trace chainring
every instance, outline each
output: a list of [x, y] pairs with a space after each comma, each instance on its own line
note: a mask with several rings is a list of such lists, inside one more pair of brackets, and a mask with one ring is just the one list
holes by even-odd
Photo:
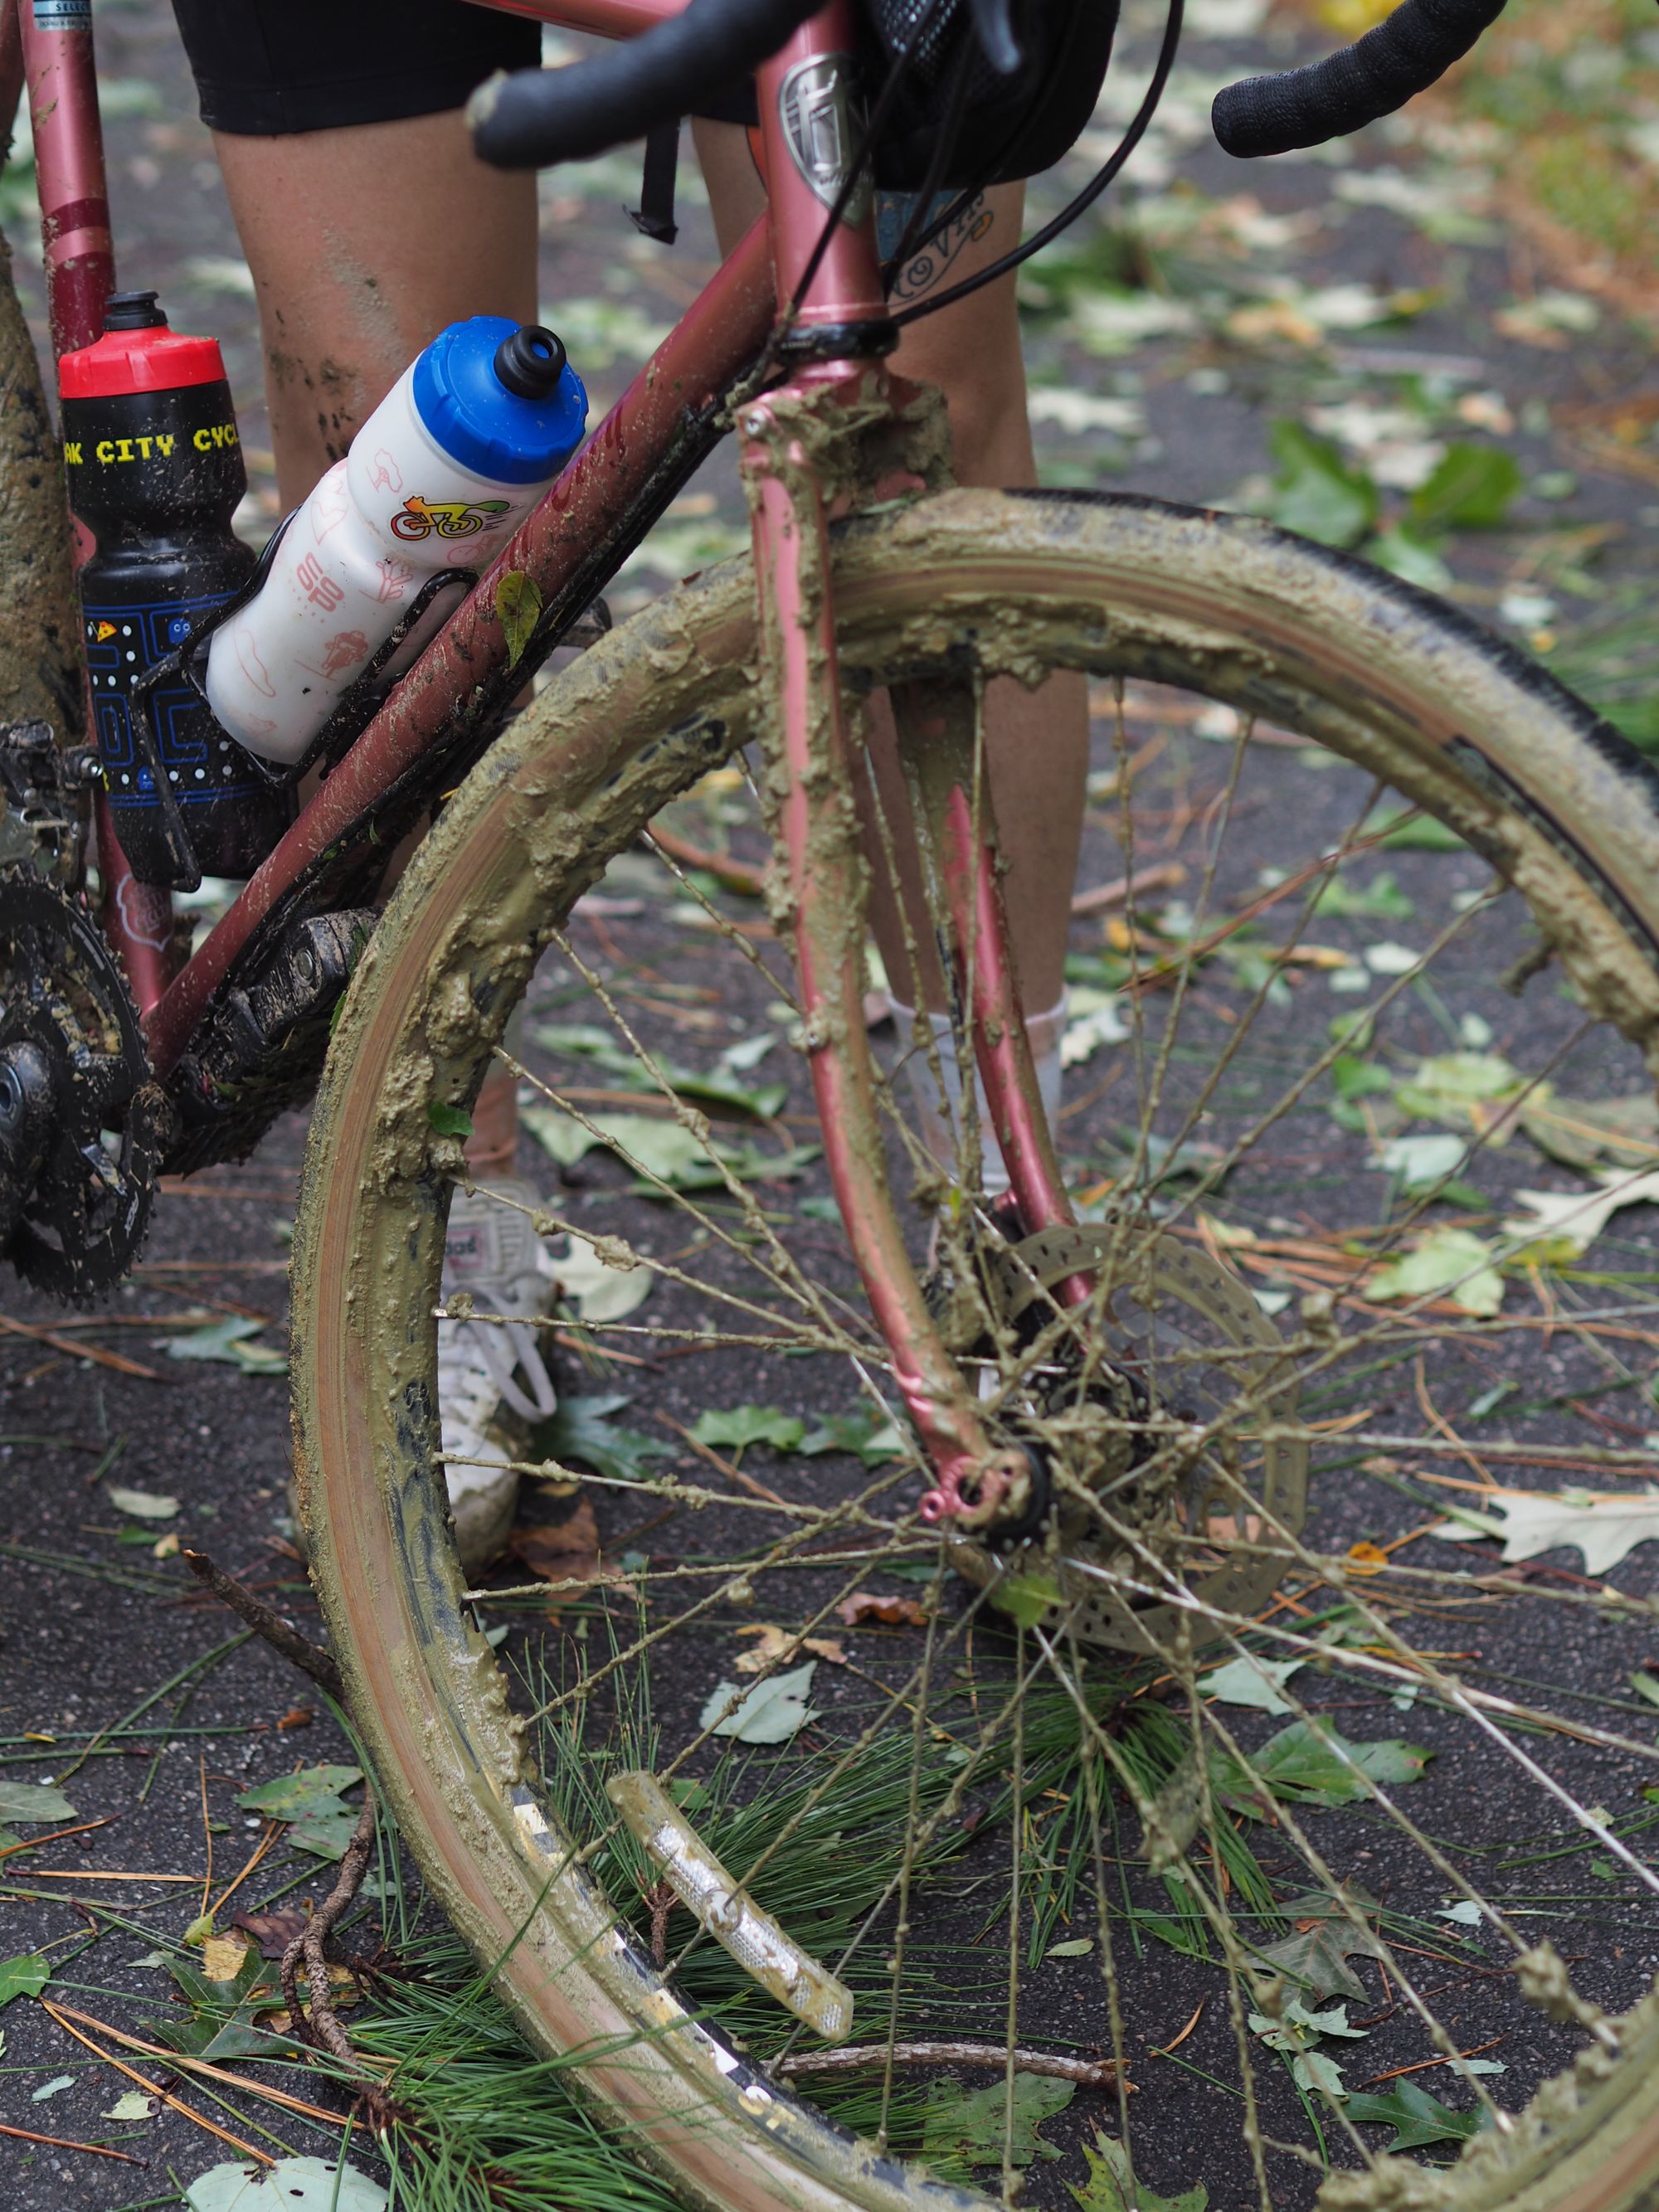
[[[1249, 1398], [1278, 1431], [1292, 1427], [1298, 1394], [1283, 1341], [1246, 1287], [1204, 1252], [1158, 1233], [1135, 1239], [1122, 1283], [1105, 1303], [1103, 1376], [1115, 1410], [1121, 1411], [1125, 1380], [1181, 1349], [1181, 1415], [1200, 1430], [1231, 1404]], [[1055, 1518], [1043, 1537], [997, 1548], [963, 1539], [951, 1547], [954, 1568], [978, 1587], [1017, 1583], [1016, 1608], [1026, 1616], [1054, 1589], [1043, 1614], [1085, 1642], [1146, 1654], [1167, 1650], [1180, 1620], [1191, 1622], [1201, 1644], [1206, 1610], [1251, 1616], [1269, 1596], [1286, 1564], [1282, 1558], [1230, 1551], [1227, 1533], [1218, 1533], [1213, 1547], [1194, 1553], [1189, 1541], [1176, 1554], [1193, 1603], [1169, 1606], [1113, 1585], [1113, 1579], [1145, 1585], [1152, 1577], [1145, 1562], [1114, 1546], [1086, 1512], [1066, 1514], [1058, 1499]], [[1075, 1274], [1095, 1273], [1124, 1257], [1123, 1224], [1109, 1223], [1050, 1229], [1022, 1239], [989, 1259], [982, 1278], [998, 1321], [1015, 1325], [1043, 1292]], [[1309, 1451], [1305, 1438], [1281, 1434], [1253, 1438], [1245, 1425], [1243, 1464], [1236, 1470], [1259, 1507], [1257, 1535], [1270, 1547], [1269, 1529], [1299, 1532], [1305, 1515]], [[1115, 1510], [1127, 1524], [1135, 1521], [1133, 1472], [1119, 1450], [1107, 1452], [1083, 1478], [1115, 1485]], [[1205, 1347], [1226, 1352], [1206, 1377]], [[1239, 1507], [1230, 1498], [1224, 1512], [1236, 1523]]]
[[171, 1109], [151, 1073], [139, 1017], [123, 975], [86, 906], [27, 868], [0, 869], [0, 1048], [28, 1042], [44, 1054], [52, 1069], [54, 1109], [53, 1134], [34, 1187], [26, 1198], [5, 1256], [28, 1283], [65, 1301], [84, 1305], [118, 1285], [136, 1262], [147, 1234]]

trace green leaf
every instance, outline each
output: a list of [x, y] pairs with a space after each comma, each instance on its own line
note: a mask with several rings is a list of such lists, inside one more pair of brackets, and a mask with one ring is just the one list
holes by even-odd
[[473, 1125], [471, 1115], [463, 1109], [450, 1103], [434, 1098], [428, 1101], [428, 1123], [434, 1133], [441, 1136], [465, 1139], [473, 1134]]
[[1022, 1627], [1036, 1627], [1060, 1601], [1061, 1593], [1054, 1576], [1039, 1571], [1012, 1573], [1005, 1570], [991, 1586], [988, 1594], [991, 1603]]
[[805, 1434], [805, 1422], [780, 1408], [746, 1404], [730, 1409], [706, 1408], [690, 1432], [696, 1442], [709, 1446], [743, 1449], [763, 1443], [784, 1452], [798, 1448]]
[[244, 1792], [237, 1802], [241, 1809], [290, 1822], [288, 1843], [329, 1861], [338, 1861], [349, 1842], [359, 1816], [358, 1808], [343, 1802], [343, 1793], [362, 1779], [361, 1769], [343, 1765], [323, 1765], [281, 1778]]
[[0, 1820], [9, 1822], [41, 1823], [76, 1818], [75, 1808], [61, 1791], [50, 1785], [0, 1781]]
[[[1316, 1998], [1337, 1996], [1364, 2002], [1369, 1993], [1347, 1961], [1350, 1957], [1380, 1957], [1382, 1948], [1375, 1936], [1353, 1925], [1337, 1898], [1324, 1891], [1289, 1900], [1279, 1909], [1292, 1923], [1292, 1934], [1261, 1949], [1261, 1957], [1288, 1978], [1300, 1984]], [[1350, 1902], [1366, 1916], [1376, 1911], [1376, 1900], [1355, 1884], [1346, 1890]]]
[[1500, 527], [1522, 482], [1522, 471], [1513, 457], [1500, 448], [1462, 441], [1451, 445], [1426, 481], [1410, 496], [1409, 511], [1413, 524], [1425, 533]]
[[1392, 872], [1383, 871], [1365, 885], [1357, 885], [1344, 875], [1334, 876], [1320, 892], [1313, 911], [1322, 918], [1376, 918], [1399, 922], [1412, 920], [1415, 911], [1413, 901], [1401, 890]]
[[776, 1041], [769, 1034], [749, 1040], [721, 1055], [715, 1069], [706, 1075], [653, 1056], [655, 1073], [643, 1065], [637, 1053], [622, 1047], [610, 1031], [592, 1024], [539, 1024], [532, 1030], [532, 1039], [551, 1054], [580, 1055], [633, 1089], [660, 1095], [664, 1081], [677, 1094], [770, 1120], [787, 1099], [787, 1084], [753, 1086], [738, 1081], [738, 1073], [751, 1064]]
[[614, 1424], [610, 1417], [629, 1403], [626, 1395], [561, 1397], [556, 1411], [550, 1419], [537, 1425], [533, 1437], [538, 1454], [568, 1466], [574, 1464], [614, 1480], [633, 1480], [648, 1472], [648, 1462], [672, 1455], [673, 1448], [663, 1441]]
[[38, 2103], [51, 2099], [64, 2090], [76, 2086], [76, 2076], [64, 2073], [51, 2079], [31, 2092], [31, 2100]]
[[1283, 1714], [1294, 1710], [1282, 1694], [1282, 1686], [1307, 1662], [1300, 1656], [1275, 1662], [1243, 1655], [1198, 1680], [1197, 1687], [1200, 1694], [1228, 1704], [1260, 1710], [1269, 1714]]
[[750, 1745], [775, 1745], [787, 1741], [819, 1715], [806, 1705], [817, 1662], [814, 1660], [757, 1683], [739, 1698], [738, 1686], [721, 1680], [703, 1705], [698, 1727]]
[[1131, 2180], [1130, 2163], [1121, 2143], [1097, 2130], [1093, 2147], [1083, 2145], [1089, 2175], [1085, 2185], [1066, 2185], [1083, 2212], [1207, 2212], [1207, 2190], [1202, 2183], [1173, 2199], [1153, 2191], [1137, 2171]]
[[331, 1804], [344, 1792], [364, 1779], [361, 1768], [342, 1765], [324, 1765], [295, 1772], [255, 1786], [242, 1793], [236, 1801], [240, 1809], [288, 1821], [300, 1820]]
[[22, 1954], [0, 1961], [0, 2008], [18, 1996], [37, 1996], [51, 1978], [52, 1970], [49, 1961], [40, 1954]]
[[1069, 1959], [1087, 1956], [1093, 1951], [1094, 1939], [1091, 1937], [1081, 1937], [1065, 1941], [1051, 1945], [1043, 1955], [1048, 1959]]
[[1241, 1763], [1230, 1753], [1217, 1751], [1212, 1756], [1212, 1784], [1231, 1809], [1260, 1815], [1261, 1790], [1286, 1802], [1330, 1808], [1370, 1796], [1366, 1778], [1385, 1787], [1417, 1779], [1432, 1753], [1396, 1740], [1349, 1742], [1329, 1721], [1292, 1722]]
[[1377, 837], [1380, 849], [1450, 852], [1465, 850], [1465, 841], [1435, 816], [1419, 812], [1404, 802], [1386, 803], [1367, 821], [1366, 836]]
[[859, 1456], [871, 1468], [905, 1454], [906, 1442], [898, 1427], [874, 1407], [860, 1407], [848, 1413], [830, 1415], [804, 1436], [799, 1448], [804, 1455], [812, 1456], [832, 1452], [847, 1452]]
[[1395, 1097], [1403, 1111], [1416, 1117], [1478, 1126], [1475, 1109], [1510, 1096], [1525, 1087], [1525, 1079], [1509, 1060], [1495, 1054], [1461, 1051], [1422, 1059], [1411, 1078], [1395, 1086]]
[[179, 1511], [179, 1501], [175, 1498], [108, 1484], [106, 1493], [118, 1510], [134, 1517], [144, 1520], [163, 1520], [173, 1517]]
[[[930, 2085], [923, 2123], [922, 2160], [963, 2168], [1002, 2164], [1010, 2100], [1005, 2082], [999, 2081], [978, 2090], [968, 2091], [954, 2081], [937, 2080]], [[1016, 2073], [1012, 2087], [1012, 2129], [1007, 2155], [1016, 2169], [1030, 2166], [1034, 2159], [1057, 2160], [1063, 2153], [1040, 2136], [1041, 2126], [1070, 2105], [1077, 2085], [1030, 2074]]]
[[568, 1240], [569, 1249], [556, 1261], [561, 1297], [586, 1322], [599, 1324], [618, 1322], [638, 1309], [650, 1295], [656, 1280], [651, 1270], [643, 1265], [620, 1267], [608, 1264], [595, 1247], [574, 1236]]
[[385, 2190], [352, 2167], [337, 2166], [334, 2160], [307, 2157], [280, 2159], [269, 2170], [251, 2166], [246, 2160], [217, 2166], [198, 2178], [186, 2190], [185, 2201], [191, 2212], [270, 2212], [272, 2205], [280, 2205], [283, 2212], [384, 2212], [389, 2200]]
[[1364, 547], [1365, 556], [1382, 568], [1423, 589], [1444, 591], [1453, 581], [1450, 569], [1433, 548], [1411, 529], [1395, 526], [1380, 532]]
[[1369, 1279], [1363, 1294], [1372, 1302], [1444, 1295], [1462, 1311], [1490, 1318], [1501, 1310], [1504, 1293], [1504, 1279], [1492, 1262], [1492, 1248], [1469, 1231], [1443, 1227], [1431, 1231], [1407, 1255], [1383, 1267]]
[[507, 643], [508, 667], [518, 662], [529, 647], [543, 607], [542, 595], [534, 577], [526, 572], [510, 570], [502, 574], [497, 580], [495, 595], [495, 610]]
[[1346, 2100], [1348, 2093], [1342, 2081], [1340, 2066], [1325, 2053], [1312, 2049], [1298, 2052], [1293, 2058], [1291, 2069], [1293, 2080], [1304, 2090], [1317, 2091], [1334, 2100]]
[[133, 2122], [146, 2121], [154, 2117], [158, 2107], [150, 2096], [140, 2090], [127, 2091], [118, 2097], [114, 2106], [100, 2115], [104, 2119], [118, 2122]]
[[1393, 1138], [1382, 1147], [1378, 1164], [1408, 1192], [1424, 1189], [1443, 1182], [1456, 1170], [1469, 1146], [1467, 1139], [1459, 1134], [1438, 1133]]
[[167, 1355], [175, 1360], [228, 1364], [250, 1373], [278, 1374], [287, 1372], [287, 1357], [280, 1349], [253, 1342], [266, 1324], [247, 1316], [230, 1316], [222, 1322], [207, 1325], [163, 1342]]
[[1389, 2152], [1418, 2148], [1441, 2142], [1465, 2140], [1476, 2133], [1481, 2122], [1479, 2112], [1460, 2112], [1450, 2109], [1408, 2080], [1384, 2095], [1357, 2092], [1347, 2097], [1345, 2108], [1348, 2117], [1356, 2122], [1390, 2126], [1397, 2131], [1386, 2148]]
[[1376, 485], [1368, 473], [1345, 462], [1340, 445], [1290, 420], [1282, 420], [1273, 424], [1269, 444], [1279, 467], [1270, 510], [1271, 519], [1280, 526], [1331, 546], [1355, 546], [1375, 526], [1381, 505]]
[[601, 1140], [570, 1115], [550, 1107], [526, 1104], [520, 1108], [520, 1121], [549, 1156], [562, 1168], [573, 1167]]

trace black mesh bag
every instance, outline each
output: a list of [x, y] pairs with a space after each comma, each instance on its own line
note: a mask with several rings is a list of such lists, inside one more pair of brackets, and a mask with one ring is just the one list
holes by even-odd
[[867, 85], [873, 98], [897, 58], [910, 49], [903, 84], [874, 155], [875, 182], [883, 189], [902, 191], [923, 189], [953, 109], [957, 111], [954, 140], [936, 186], [950, 190], [1027, 178], [1054, 165], [1073, 145], [1092, 116], [1109, 63], [1119, 0], [1012, 0], [1012, 24], [1025, 59], [1012, 76], [995, 71], [975, 35], [968, 0], [943, 0], [918, 40], [915, 27], [929, 12], [929, 0], [866, 0]]

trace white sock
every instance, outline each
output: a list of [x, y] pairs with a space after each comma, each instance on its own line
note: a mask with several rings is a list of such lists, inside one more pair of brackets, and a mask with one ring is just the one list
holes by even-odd
[[[927, 1014], [936, 1048], [933, 1056], [914, 1042], [915, 1012], [889, 994], [889, 1006], [906, 1051], [904, 1070], [914, 1099], [919, 1133], [927, 1152], [948, 1176], [957, 1175], [959, 1154], [957, 1128], [962, 1106], [962, 1081], [951, 1017], [940, 1012]], [[1062, 1091], [1061, 1041], [1066, 1024], [1068, 995], [1065, 992], [1053, 1009], [1027, 1018], [1026, 1029], [1033, 1058], [1040, 1098], [1051, 1130], [1055, 1127]], [[982, 1189], [988, 1196], [999, 1196], [1009, 1188], [1009, 1178], [990, 1121], [990, 1110], [981, 1077], [975, 1068], [975, 1108], [981, 1136]]]

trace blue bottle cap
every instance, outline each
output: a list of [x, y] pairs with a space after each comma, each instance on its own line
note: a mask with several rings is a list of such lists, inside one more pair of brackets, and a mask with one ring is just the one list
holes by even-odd
[[454, 462], [484, 477], [507, 483], [532, 483], [556, 475], [584, 435], [588, 404], [585, 388], [567, 362], [550, 395], [528, 398], [503, 383], [496, 368], [495, 354], [520, 327], [507, 318], [478, 316], [453, 324], [426, 348], [416, 363], [412, 390], [416, 412], [434, 441]]

